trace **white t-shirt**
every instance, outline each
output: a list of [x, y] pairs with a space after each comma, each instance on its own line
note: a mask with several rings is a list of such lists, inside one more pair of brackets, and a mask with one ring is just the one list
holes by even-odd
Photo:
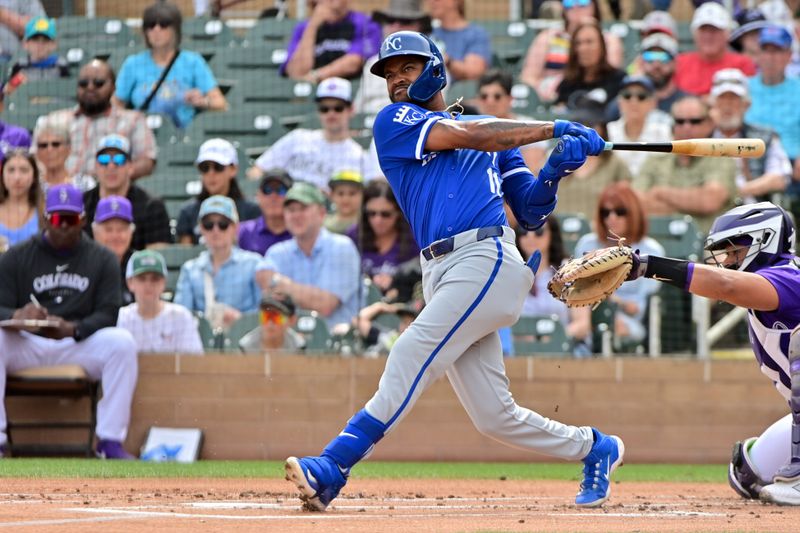
[[364, 151], [358, 143], [350, 138], [335, 142], [325, 140], [322, 130], [296, 129], [285, 135], [276, 142], [256, 160], [255, 165], [263, 171], [278, 168], [284, 169], [297, 181], [305, 181], [313, 184], [325, 191], [329, 191], [328, 182], [333, 174], [340, 170], [355, 170], [363, 173]]
[[[626, 142], [669, 142], [673, 140], [672, 129], [672, 119], [668, 114], [656, 109], [649, 113], [645, 120], [643, 130], [639, 138], [635, 139], [629, 139], [625, 131], [625, 120], [621, 119], [611, 122], [607, 125], [609, 141], [621, 143]], [[633, 176], [637, 175], [645, 159], [651, 154], [647, 152], [631, 151], [617, 151], [613, 153], [626, 163]]]
[[128, 330], [133, 336], [137, 344], [137, 351], [142, 352], [203, 354], [203, 348], [198, 329], [197, 323], [191, 312], [184, 307], [173, 303], [165, 302], [162, 312], [156, 317], [152, 319], [143, 319], [138, 312], [138, 304], [134, 303], [120, 309], [118, 319], [117, 326]]

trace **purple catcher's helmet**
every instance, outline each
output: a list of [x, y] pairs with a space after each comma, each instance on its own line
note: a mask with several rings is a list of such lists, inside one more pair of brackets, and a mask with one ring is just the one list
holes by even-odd
[[434, 42], [427, 36], [421, 33], [412, 31], [400, 31], [387, 36], [380, 48], [378, 61], [371, 67], [370, 73], [384, 78], [384, 69], [386, 61], [392, 57], [409, 55], [418, 56], [426, 59], [426, 63], [420, 76], [407, 88], [407, 94], [412, 101], [420, 103], [426, 102], [445, 87], [447, 82], [443, 56]]
[[794, 253], [795, 239], [795, 227], [790, 215], [782, 208], [768, 201], [736, 207], [719, 216], [714, 222], [707, 237], [704, 248], [711, 253], [711, 258], [717, 265], [722, 266], [716, 255], [727, 246], [733, 244], [740, 250], [747, 247], [747, 252], [738, 263], [728, 265], [728, 268], [744, 271], [751, 267], [763, 266], [775, 263], [781, 255]]

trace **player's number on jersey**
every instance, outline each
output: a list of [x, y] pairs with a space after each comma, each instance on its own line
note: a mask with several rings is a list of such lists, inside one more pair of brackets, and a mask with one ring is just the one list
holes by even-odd
[[488, 168], [487, 171], [489, 178], [489, 182], [490, 192], [498, 196], [502, 196], [500, 179], [498, 173], [492, 168]]

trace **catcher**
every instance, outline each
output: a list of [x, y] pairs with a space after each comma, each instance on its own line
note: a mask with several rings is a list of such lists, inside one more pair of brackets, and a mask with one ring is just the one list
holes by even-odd
[[[709, 266], [664, 257], [642, 255], [623, 245], [598, 251], [564, 265], [563, 285], [554, 285], [553, 290], [576, 305], [589, 305], [601, 300], [623, 282], [645, 277], [667, 283], [697, 295], [747, 308], [751, 341], [755, 357], [761, 369], [789, 404], [791, 413], [775, 422], [758, 437], [751, 437], [734, 445], [728, 476], [731, 487], [744, 498], [753, 498], [784, 505], [800, 505], [800, 455], [800, 307], [800, 259], [794, 255], [795, 229], [792, 220], [785, 210], [769, 202], [737, 206], [714, 220], [705, 244]], [[595, 268], [604, 271], [597, 275]]]

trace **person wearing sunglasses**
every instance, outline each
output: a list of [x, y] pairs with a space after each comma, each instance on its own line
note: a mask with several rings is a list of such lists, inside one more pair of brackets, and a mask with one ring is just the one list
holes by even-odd
[[[574, 255], [579, 257], [593, 250], [618, 245], [618, 238], [625, 238], [625, 245], [646, 254], [663, 256], [665, 252], [663, 246], [647, 234], [649, 221], [639, 198], [628, 183], [622, 182], [609, 185], [599, 194], [594, 212], [593, 226], [595, 231], [582, 236], [576, 244]], [[659, 290], [659, 284], [654, 280], [643, 278], [634, 282], [625, 283], [609, 297], [609, 301], [616, 307], [614, 315], [614, 338], [615, 346], [626, 351], [633, 350], [643, 342], [647, 333], [644, 319], [647, 308], [648, 298]]]
[[254, 166], [247, 170], [248, 179], [259, 180], [268, 169], [281, 168], [288, 172], [294, 180], [311, 183], [324, 192], [328, 193], [328, 182], [333, 174], [340, 170], [360, 169], [364, 166], [365, 154], [364, 149], [353, 139], [350, 127], [350, 121], [353, 115], [351, 82], [342, 78], [329, 78], [320, 82], [315, 93], [318, 117], [322, 129], [296, 128], [279, 139], [256, 160]]
[[41, 203], [42, 193], [39, 183], [40, 179], [38, 167], [34, 158], [29, 152], [21, 149], [16, 149], [9, 152], [0, 169], [0, 235], [8, 246], [12, 246], [37, 234], [41, 226]]
[[333, 205], [333, 212], [326, 215], [324, 227], [333, 233], [344, 234], [358, 223], [364, 196], [364, 181], [360, 172], [356, 170], [341, 170], [334, 174], [329, 182], [330, 198]]
[[129, 291], [125, 281], [125, 269], [129, 259], [134, 252], [131, 245], [135, 228], [131, 203], [127, 198], [116, 196], [110, 196], [101, 199], [98, 204], [92, 224], [92, 230], [95, 241], [112, 251], [119, 262], [122, 276], [122, 305], [127, 305], [133, 302], [133, 294]]
[[203, 355], [203, 347], [196, 320], [184, 306], [162, 300], [168, 273], [165, 259], [162, 254], [154, 250], [144, 250], [133, 253], [127, 262], [123, 272], [128, 290], [133, 294], [135, 301], [121, 308], [118, 315], [117, 326], [130, 332], [134, 339], [139, 352], [158, 353], [174, 353]]
[[238, 345], [245, 353], [259, 353], [279, 351], [289, 353], [298, 353], [305, 349], [305, 340], [302, 335], [293, 329], [297, 322], [296, 312], [294, 303], [290, 297], [283, 295], [278, 294], [271, 296], [266, 296], [261, 299], [259, 310], [259, 326], [255, 328], [242, 337]]
[[252, 312], [258, 309], [261, 291], [256, 283], [255, 271], [262, 257], [256, 253], [243, 250], [236, 245], [239, 217], [234, 201], [228, 197], [217, 195], [208, 198], [201, 203], [198, 216], [200, 231], [206, 249], [198, 257], [184, 263], [181, 268], [173, 301], [194, 312], [203, 312], [213, 327], [228, 328], [244, 313]]
[[80, 174], [71, 176], [67, 171], [66, 162], [71, 150], [69, 126], [64, 122], [59, 122], [52, 116], [48, 115], [38, 120], [34, 130], [34, 143], [32, 149], [38, 163], [41, 174], [40, 184], [44, 193], [51, 185], [70, 183], [84, 192], [93, 188], [98, 184], [93, 176]]
[[658, 109], [666, 113], [670, 112], [671, 105], [680, 98], [689, 94], [677, 88], [674, 81], [675, 69], [675, 58], [678, 52], [678, 42], [673, 36], [663, 33], [655, 33], [644, 38], [641, 43], [641, 52], [638, 59], [638, 63], [641, 68], [641, 73], [650, 79], [653, 84]]
[[68, 175], [78, 175], [95, 176], [96, 162], [94, 148], [105, 135], [116, 134], [126, 137], [130, 141], [133, 160], [130, 174], [132, 181], [151, 174], [154, 168], [157, 155], [157, 146], [153, 132], [147, 124], [145, 115], [137, 111], [125, 109], [124, 106], [115, 105], [112, 98], [115, 87], [115, 75], [113, 69], [105, 61], [93, 59], [79, 69], [76, 85], [77, 91], [77, 106], [56, 110], [47, 116], [56, 123], [65, 124], [69, 130], [71, 151], [66, 163]]
[[[691, 215], [701, 231], [708, 231], [715, 217], [734, 205], [738, 192], [735, 180], [736, 168], [733, 158], [694, 157], [671, 154], [651, 154], [646, 158], [632, 184], [641, 197], [646, 212], [651, 215]], [[686, 96], [672, 105], [673, 139], [678, 140], [711, 137], [715, 125], [709, 115], [709, 105], [697, 96]]]
[[[49, 187], [45, 204], [44, 229], [42, 233], [0, 255], [0, 320], [15, 319], [48, 320], [45, 327], [21, 326], [23, 332], [6, 328], [0, 329], [0, 351], [5, 372], [22, 370], [39, 366], [80, 365], [93, 380], [102, 380], [103, 398], [97, 406], [96, 455], [108, 459], [133, 459], [123, 446], [127, 436], [132, 399], [137, 380], [137, 359], [135, 342], [129, 332], [116, 327], [121, 292], [119, 263], [113, 253], [83, 234], [84, 206], [81, 191], [68, 183]], [[5, 408], [0, 398], [0, 455], [7, 453]]]
[[241, 220], [253, 220], [261, 216], [261, 212], [257, 204], [247, 199], [242, 193], [237, 180], [239, 169], [239, 162], [237, 150], [229, 141], [221, 138], [215, 138], [205, 141], [199, 148], [195, 164], [200, 175], [201, 189], [195, 198], [189, 200], [182, 206], [178, 216], [176, 231], [177, 239], [180, 244], [198, 244], [201, 234], [197, 224], [200, 207], [204, 200], [215, 195], [225, 196], [232, 199], [235, 203]]
[[324, 219], [327, 212], [325, 195], [313, 184], [297, 181], [284, 197], [284, 214], [287, 228], [292, 235], [292, 239], [270, 246], [258, 268], [257, 279], [262, 290], [271, 295], [279, 294], [289, 296], [299, 308], [316, 311], [323, 317], [329, 329], [341, 323], [350, 324], [359, 310], [359, 256], [356, 247], [348, 237], [332, 233], [324, 228]]
[[281, 169], [271, 169], [264, 173], [255, 196], [260, 210], [260, 216], [240, 223], [238, 242], [241, 249], [252, 251], [262, 256], [272, 245], [292, 238], [286, 227], [283, 209], [284, 198], [294, 182], [291, 176], [285, 171]]
[[86, 226], [87, 234], [93, 235], [91, 222], [95, 219], [97, 206], [102, 198], [117, 196], [127, 198], [131, 204], [135, 226], [131, 247], [136, 250], [155, 245], [170, 244], [172, 240], [169, 218], [164, 203], [161, 199], [151, 196], [142, 188], [131, 182], [132, 165], [131, 156], [131, 145], [128, 139], [120, 135], [112, 134], [102, 138], [96, 147], [96, 158], [97, 164], [96, 173], [98, 186], [84, 193], [84, 201], [86, 205], [86, 218], [91, 223]]
[[[608, 123], [608, 140], [612, 142], [667, 142], [672, 140], [671, 117], [656, 107], [655, 88], [651, 80], [647, 76], [633, 75], [628, 75], [622, 81], [617, 99], [621, 117], [617, 120]], [[637, 174], [642, 164], [647, 156], [647, 152], [630, 152], [620, 151], [616, 155], [627, 164], [632, 174]]]
[[[209, 66], [203, 57], [197, 52], [180, 49], [182, 16], [177, 4], [166, 1], [158, 1], [145, 8], [142, 18], [142, 32], [148, 49], [126, 58], [120, 70], [116, 84], [115, 99], [123, 105], [129, 105], [142, 112], [159, 113], [169, 116], [179, 129], [188, 128], [198, 111], [224, 111], [229, 106]], [[169, 68], [166, 78], [158, 86], [163, 70]]]

